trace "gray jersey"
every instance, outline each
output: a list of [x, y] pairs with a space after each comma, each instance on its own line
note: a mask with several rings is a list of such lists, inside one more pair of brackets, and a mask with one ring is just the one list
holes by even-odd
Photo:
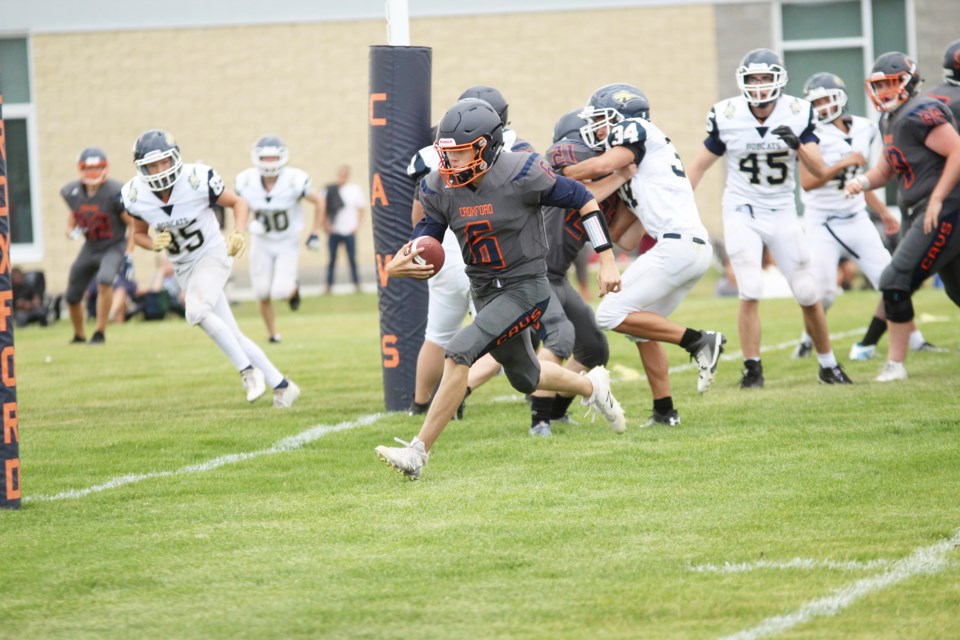
[[944, 82], [932, 88], [925, 94], [936, 99], [945, 104], [952, 112], [954, 116], [955, 124], [960, 125], [960, 85]]
[[[550, 250], [546, 258], [548, 279], [552, 282], [558, 282], [566, 278], [566, 273], [584, 245], [588, 240], [586, 232], [582, 225], [579, 211], [575, 209], [565, 209], [557, 207], [545, 206], [542, 211]], [[547, 158], [554, 169], [575, 165], [597, 154], [580, 140], [563, 139], [548, 148]], [[611, 207], [600, 204], [606, 215]]]
[[121, 216], [124, 210], [120, 196], [121, 184], [117, 181], [109, 179], [101, 185], [93, 196], [88, 196], [83, 184], [78, 180], [70, 182], [61, 189], [60, 194], [72, 212], [76, 226], [84, 232], [87, 244], [92, 250], [98, 251], [125, 241], [126, 227]]
[[[898, 206], [907, 210], [925, 201], [933, 190], [945, 167], [945, 158], [927, 147], [924, 142], [932, 129], [945, 123], [949, 123], [956, 128], [956, 123], [951, 112], [942, 102], [928, 96], [918, 96], [912, 98], [895, 111], [884, 115], [880, 122], [886, 160], [896, 174], [898, 182]], [[960, 186], [944, 200], [944, 211], [960, 205]]]
[[540, 207], [541, 198], [552, 192], [557, 178], [543, 158], [535, 154], [503, 152], [483, 177], [478, 188], [474, 184], [452, 189], [442, 181], [438, 172], [431, 172], [420, 184], [420, 199], [426, 215], [452, 229], [461, 248], [468, 276], [475, 290], [496, 282], [546, 274], [545, 258], [548, 249]]

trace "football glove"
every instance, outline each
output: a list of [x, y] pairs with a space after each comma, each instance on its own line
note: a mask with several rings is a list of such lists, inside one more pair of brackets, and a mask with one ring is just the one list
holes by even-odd
[[321, 246], [319, 236], [316, 234], [310, 234], [306, 243], [306, 247], [311, 251], [320, 251]]
[[173, 242], [170, 230], [164, 230], [153, 237], [153, 249], [155, 252], [159, 252], [167, 248]]
[[239, 257], [243, 253], [245, 246], [245, 239], [243, 234], [238, 231], [233, 231], [227, 239], [227, 255], [230, 257]]
[[782, 125], [772, 130], [772, 133], [778, 136], [791, 150], [797, 150], [800, 145], [800, 140], [787, 125]]

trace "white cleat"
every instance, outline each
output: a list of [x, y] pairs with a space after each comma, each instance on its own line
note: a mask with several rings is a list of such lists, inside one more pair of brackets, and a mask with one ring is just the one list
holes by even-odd
[[425, 450], [424, 444], [419, 441], [408, 443], [398, 438], [393, 438], [404, 447], [397, 447], [377, 446], [374, 450], [380, 459], [402, 475], [411, 480], [418, 480], [422, 470], [428, 460], [429, 455]]
[[581, 399], [582, 404], [588, 406], [588, 415], [592, 410], [601, 413], [609, 424], [614, 433], [621, 434], [625, 432], [626, 426], [624, 411], [613, 395], [610, 386], [610, 377], [609, 372], [604, 366], [597, 366], [585, 374], [591, 381], [593, 391], [590, 397]]
[[874, 380], [878, 382], [888, 382], [906, 380], [908, 377], [904, 364], [900, 362], [891, 361], [887, 361], [884, 366], [881, 372]]
[[245, 369], [241, 374], [243, 388], [246, 392], [246, 397], [247, 401], [252, 403], [261, 397], [265, 393], [266, 387], [263, 373], [259, 370], [255, 368]]
[[719, 356], [723, 351], [723, 346], [726, 342], [726, 338], [722, 333], [705, 331], [696, 351], [692, 355], [698, 365], [698, 392], [702, 394], [709, 390], [715, 378]]
[[869, 345], [865, 346], [857, 342], [852, 345], [849, 357], [851, 361], [866, 361], [873, 358], [877, 349], [876, 345]]
[[287, 387], [274, 389], [274, 400], [273, 407], [279, 409], [291, 407], [300, 395], [300, 388], [292, 381], [287, 379], [288, 384]]

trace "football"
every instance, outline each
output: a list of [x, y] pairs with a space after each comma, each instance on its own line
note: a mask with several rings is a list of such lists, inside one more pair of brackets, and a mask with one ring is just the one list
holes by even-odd
[[445, 258], [445, 253], [441, 243], [431, 236], [419, 236], [411, 244], [407, 254], [414, 252], [419, 248], [423, 249], [422, 253], [414, 258], [414, 262], [421, 265], [433, 265], [435, 274], [442, 268]]

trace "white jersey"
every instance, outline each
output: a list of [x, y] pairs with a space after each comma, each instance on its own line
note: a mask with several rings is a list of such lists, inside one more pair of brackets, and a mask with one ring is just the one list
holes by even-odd
[[266, 191], [258, 169], [251, 167], [241, 172], [236, 178], [235, 187], [237, 194], [247, 201], [252, 217], [261, 222], [265, 229], [264, 238], [270, 240], [284, 240], [292, 238], [299, 238], [304, 226], [304, 213], [301, 200], [312, 192], [309, 176], [303, 170], [283, 166], [271, 191]]
[[212, 207], [224, 191], [224, 184], [219, 174], [209, 166], [201, 164], [183, 164], [180, 175], [172, 188], [169, 198], [165, 203], [146, 184], [139, 175], [133, 178], [122, 187], [121, 194], [124, 208], [134, 217], [144, 221], [158, 231], [170, 231], [173, 240], [166, 250], [170, 260], [180, 271], [214, 248], [224, 246], [225, 242]]
[[[849, 166], [841, 174], [820, 187], [809, 191], [801, 191], [801, 200], [805, 208], [804, 218], [816, 218], [819, 223], [830, 217], [850, 217], [865, 210], [866, 204], [862, 193], [852, 197], [847, 197], [844, 191], [845, 183], [864, 171], [863, 167]], [[873, 122], [865, 118], [856, 116], [842, 116], [848, 121], [849, 129], [846, 134], [832, 122], [821, 126], [817, 130], [822, 155], [827, 166], [832, 166], [857, 151], [869, 160], [871, 156], [871, 149], [879, 137], [879, 129]]]
[[708, 136], [704, 143], [710, 151], [717, 155], [725, 155], [727, 172], [723, 201], [724, 208], [747, 205], [776, 209], [795, 209], [795, 188], [796, 152], [790, 149], [772, 130], [786, 124], [803, 143], [817, 140], [814, 133], [816, 120], [812, 103], [794, 96], [782, 95], [768, 118], [761, 123], [752, 113], [745, 98], [738, 96], [715, 103], [708, 116], [707, 126]]
[[650, 122], [642, 119], [627, 119], [613, 126], [605, 140], [606, 149], [618, 146], [628, 147], [638, 155], [638, 171], [631, 180], [620, 188], [620, 197], [641, 222], [649, 235], [658, 240], [664, 233], [692, 234], [705, 240], [708, 234], [701, 221], [691, 185], [685, 174], [679, 155], [672, 143], [660, 129]]

